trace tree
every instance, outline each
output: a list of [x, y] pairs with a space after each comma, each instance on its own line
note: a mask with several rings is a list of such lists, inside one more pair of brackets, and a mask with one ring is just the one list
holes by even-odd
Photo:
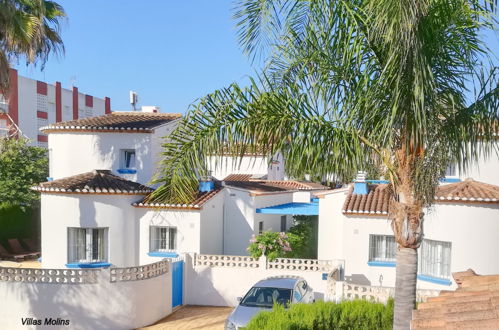
[[66, 16], [63, 8], [55, 2], [46, 0], [0, 0], [0, 91], [4, 92], [8, 90], [9, 80], [9, 69], [11, 62], [22, 58], [26, 60], [27, 64], [42, 63], [42, 68], [51, 53], [58, 53], [64, 51], [63, 43], [59, 33], [60, 22], [62, 18]]
[[155, 192], [154, 197], [177, 203], [187, 202], [195, 194], [198, 177], [206, 174], [205, 165], [207, 155], [222, 154], [227, 145], [234, 146], [240, 155], [257, 148], [270, 156], [279, 150], [285, 157], [288, 174], [297, 177], [310, 173], [321, 178], [333, 173], [338, 177], [350, 181], [358, 170], [376, 168], [389, 179], [392, 193], [389, 216], [398, 246], [396, 272], [394, 329], [408, 329], [415, 302], [417, 266], [417, 251], [423, 236], [424, 208], [432, 205], [439, 178], [443, 176], [448, 165], [454, 161], [464, 171], [480, 157], [490, 155], [496, 146], [493, 142], [499, 130], [499, 97], [497, 69], [490, 51], [482, 39], [483, 33], [496, 27], [495, 8], [489, 1], [469, 0], [274, 0], [242, 0], [237, 3], [235, 16], [239, 29], [239, 40], [245, 52], [257, 59], [266, 59], [263, 71], [246, 89], [235, 84], [209, 94], [193, 107], [172, 135], [172, 142], [164, 145], [165, 158], [156, 181], [164, 184]]
[[41, 182], [45, 181], [48, 174], [48, 160], [45, 149], [28, 145], [26, 139], [10, 139], [0, 138], [0, 206], [13, 206], [28, 207], [36, 205], [40, 195], [35, 191], [31, 190], [31, 187]]

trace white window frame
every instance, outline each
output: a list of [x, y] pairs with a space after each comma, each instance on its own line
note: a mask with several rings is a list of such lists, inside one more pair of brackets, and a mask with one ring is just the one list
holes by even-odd
[[[178, 232], [177, 227], [173, 226], [150, 226], [150, 235], [149, 239], [150, 243], [150, 252], [175, 252], [177, 249], [177, 244]], [[171, 237], [173, 233], [173, 240]]]
[[429, 277], [445, 279], [450, 279], [451, 275], [451, 265], [452, 243], [450, 242], [424, 239], [421, 245], [420, 250], [419, 270], [418, 274]]
[[[453, 162], [447, 166], [445, 174], [445, 178], [459, 178], [459, 169], [457, 164]], [[447, 174], [452, 168], [454, 173]]]
[[[120, 152], [120, 169], [130, 169], [134, 170], [136, 169], [137, 159], [137, 154], [135, 149], [121, 149]], [[133, 164], [129, 164], [127, 167], [127, 154], [129, 153], [133, 153]]]
[[[108, 228], [92, 228], [68, 227], [68, 263], [79, 263], [102, 262], [108, 262]], [[94, 249], [95, 247], [103, 249], [101, 251], [97, 251], [98, 258], [94, 258]], [[96, 231], [98, 236], [98, 240], [96, 243], [93, 236]]]
[[377, 235], [371, 234], [369, 237], [369, 262], [396, 262], [397, 244], [393, 235]]

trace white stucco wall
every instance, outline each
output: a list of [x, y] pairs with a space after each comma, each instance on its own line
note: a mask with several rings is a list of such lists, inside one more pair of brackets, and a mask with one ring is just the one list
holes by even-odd
[[256, 213], [256, 209], [259, 208], [288, 203], [293, 201], [293, 192], [279, 193], [255, 196], [251, 196], [249, 191], [230, 187], [226, 187], [225, 192], [226, 196], [225, 201], [225, 216], [224, 234], [225, 238], [224, 249], [224, 254], [233, 255], [248, 255], [246, 249], [252, 234], [258, 235], [258, 222], [263, 221], [263, 230], [280, 231], [280, 219], [281, 215], [267, 214], [262, 214]]
[[118, 267], [137, 266], [138, 260], [138, 223], [134, 216], [134, 210], [130, 204], [143, 196], [133, 195], [95, 195], [73, 194], [51, 194], [41, 193], [41, 234], [42, 264], [44, 268], [64, 268], [68, 261], [68, 227], [94, 228], [103, 227], [108, 228], [108, 261]]
[[150, 249], [150, 226], [172, 226], [177, 228], [177, 253], [195, 252], [200, 254], [200, 212], [196, 210], [175, 210], [165, 209], [143, 208], [135, 208], [135, 221], [139, 222], [140, 241], [138, 249], [140, 264], [145, 264], [157, 261], [162, 257], [152, 257], [148, 256]]
[[[132, 329], [150, 325], [170, 314], [172, 310], [172, 298], [171, 294], [172, 282], [171, 267], [168, 272], [159, 276], [143, 280], [111, 283], [109, 279], [109, 270], [99, 270], [97, 283], [85, 284], [29, 283], [0, 281], [0, 328], [12, 330], [17, 329], [107, 329], [111, 330]], [[59, 318], [69, 320], [69, 325], [55, 326], [43, 325], [45, 318], [51, 318], [55, 319]], [[21, 318], [33, 318], [42, 321], [42, 326], [22, 325]]]
[[49, 134], [49, 148], [51, 151], [51, 171], [50, 175], [53, 179], [57, 179], [71, 176], [91, 171], [95, 169], [104, 169], [111, 170], [114, 174], [118, 175], [117, 170], [121, 167], [120, 160], [120, 150], [127, 149], [135, 149], [136, 153], [136, 160], [137, 174], [123, 174], [122, 176], [127, 179], [145, 184], [150, 180], [153, 168], [153, 163], [151, 145], [151, 134], [147, 133], [92, 133], [62, 132]]
[[223, 179], [230, 174], [246, 174], [267, 175], [267, 179], [272, 180], [285, 180], [285, 163], [282, 154], [278, 153], [271, 159], [273, 161], [269, 163], [268, 157], [260, 156], [254, 156], [248, 155], [241, 158], [237, 157], [229, 156], [220, 157], [216, 156], [212, 156], [208, 157], [208, 169], [212, 172], [212, 176], [219, 180]]
[[[170, 140], [162, 138], [171, 133], [179, 121], [174, 121], [156, 128], [153, 133], [111, 133], [89, 132], [55, 132], [49, 134], [49, 142], [51, 169], [50, 176], [54, 179], [66, 177], [98, 169], [106, 169], [129, 180], [139, 182], [147, 185], [158, 168], [162, 150], [162, 144]], [[122, 167], [120, 150], [135, 149], [137, 174], [120, 174], [116, 171]]]
[[212, 172], [212, 176], [219, 180], [223, 179], [230, 174], [236, 173], [241, 174], [259, 174], [263, 175], [267, 174], [268, 162], [267, 157], [255, 156], [246, 156], [239, 160], [237, 157], [226, 157], [210, 156], [208, 159], [208, 169]]
[[467, 178], [472, 178], [476, 181], [479, 181], [495, 185], [499, 185], [499, 155], [493, 151], [490, 155], [481, 155], [478, 162], [473, 166], [469, 169], [458, 174], [461, 180], [465, 180]]
[[[369, 266], [369, 234], [394, 235], [387, 217], [343, 215], [341, 211], [346, 194], [346, 190], [330, 194], [321, 199], [319, 203], [319, 236], [318, 259], [345, 259], [345, 272], [346, 280], [354, 283], [377, 286], [381, 285], [394, 287], [395, 282], [395, 267]], [[495, 255], [499, 248], [497, 237], [499, 230], [499, 204], [447, 204], [439, 203], [432, 209], [425, 212], [424, 230], [426, 239], [451, 242], [451, 273], [471, 268], [480, 274], [499, 274], [499, 261]], [[418, 287], [422, 289], [450, 289], [456, 287], [455, 283], [450, 286], [436, 284], [424, 281], [418, 280]]]
[[224, 236], [224, 197], [226, 191], [222, 190], [204, 204], [202, 209], [200, 212], [201, 221], [200, 222], [201, 226], [200, 235], [200, 253], [207, 254], [223, 254]]
[[243, 297], [252, 286], [262, 279], [272, 276], [276, 276], [291, 275], [303, 277], [314, 291], [316, 300], [323, 300], [327, 291], [327, 280], [323, 280], [321, 271], [302, 271], [283, 269], [266, 269], [264, 266], [259, 268], [243, 267], [225, 267], [193, 266], [192, 260], [192, 256], [186, 256], [185, 271], [185, 279], [186, 283], [184, 296], [186, 304], [197, 305], [226, 306], [237, 306], [237, 297]]

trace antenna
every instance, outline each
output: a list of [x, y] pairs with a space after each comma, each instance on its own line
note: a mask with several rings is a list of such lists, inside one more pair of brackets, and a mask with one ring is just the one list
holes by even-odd
[[138, 102], [138, 94], [136, 92], [132, 91], [130, 91], [129, 94], [130, 100], [130, 104], [131, 104], [134, 111], [136, 111], [136, 106]]

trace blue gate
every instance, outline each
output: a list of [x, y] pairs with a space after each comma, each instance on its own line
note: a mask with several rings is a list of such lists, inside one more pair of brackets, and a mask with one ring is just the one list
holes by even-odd
[[183, 304], [183, 276], [184, 260], [177, 260], [172, 262], [172, 308], [179, 306]]

